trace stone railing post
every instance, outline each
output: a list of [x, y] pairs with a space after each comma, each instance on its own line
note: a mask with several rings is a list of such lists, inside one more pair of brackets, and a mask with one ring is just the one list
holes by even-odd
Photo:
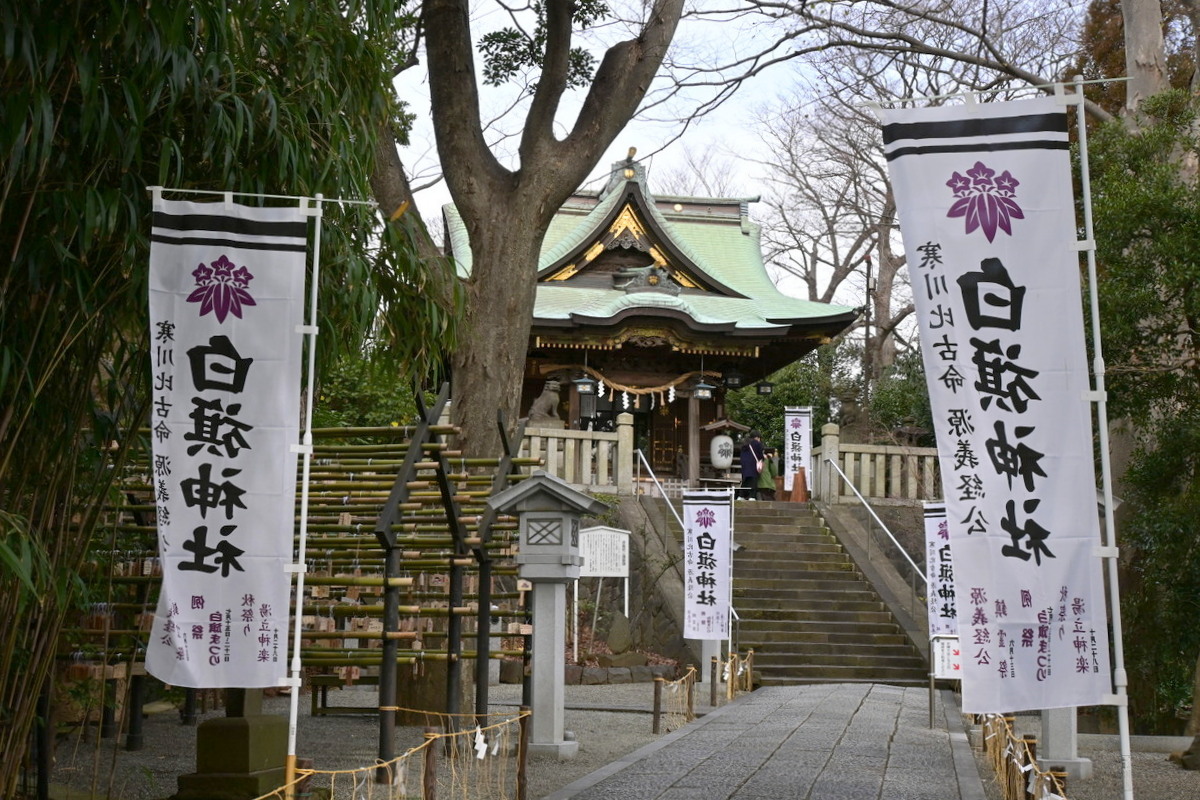
[[618, 436], [616, 460], [616, 483], [619, 495], [633, 495], [634, 438], [632, 413], [624, 412], [617, 417], [617, 428]]
[[817, 472], [821, 479], [818, 484], [821, 498], [824, 502], [834, 504], [840, 502], [840, 476], [824, 462], [828, 461], [840, 466], [840, 427], [834, 423], [826, 423], [822, 428], [822, 440], [820, 461], [817, 466]]

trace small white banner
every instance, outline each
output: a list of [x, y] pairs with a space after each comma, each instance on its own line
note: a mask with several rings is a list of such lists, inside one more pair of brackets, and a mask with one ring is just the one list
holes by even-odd
[[811, 464], [813, 431], [812, 426], [812, 407], [784, 407], [784, 438], [783, 465], [784, 491], [790, 493], [793, 489], [795, 476], [801, 468], [805, 470], [805, 479], [811, 491], [813, 475]]
[[1102, 704], [1112, 688], [1099, 543], [1091, 421], [1066, 113], [1054, 97], [1031, 100], [883, 111], [883, 137], [907, 256], [934, 419], [952, 541], [959, 632], [962, 642], [963, 711], [972, 714]]
[[597, 526], [580, 530], [580, 549], [583, 560], [579, 577], [610, 577], [629, 578], [630, 552], [629, 531], [602, 526]]
[[277, 686], [286, 675], [290, 580], [284, 566], [292, 561], [297, 455], [290, 449], [298, 442], [301, 336], [295, 329], [302, 322], [307, 244], [307, 216], [301, 208], [253, 208], [234, 204], [157, 201], [154, 205], [150, 258], [150, 330], [153, 364], [153, 479], [163, 571], [162, 587], [146, 659], [147, 670], [166, 684], [197, 688]]
[[953, 563], [951, 556], [951, 537], [944, 502], [924, 502], [924, 521], [926, 548], [927, 603], [929, 636], [958, 636]]
[[707, 640], [728, 638], [730, 629], [730, 613], [732, 570], [732, 493], [726, 490], [688, 490], [683, 493], [684, 552], [685, 577], [684, 638]]

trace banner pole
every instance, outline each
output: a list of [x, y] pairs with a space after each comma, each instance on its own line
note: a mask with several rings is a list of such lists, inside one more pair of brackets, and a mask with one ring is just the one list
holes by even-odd
[[301, 684], [301, 662], [302, 608], [305, 583], [309, 488], [313, 447], [312, 424], [315, 389], [315, 365], [317, 318], [323, 203], [323, 195], [319, 193], [315, 197], [315, 208], [309, 212], [314, 218], [313, 263], [310, 292], [309, 324], [298, 331], [307, 337], [307, 368], [302, 445], [298, 448], [302, 459], [302, 474], [297, 559], [291, 570], [295, 575], [295, 597], [293, 623], [291, 668], [287, 684], [291, 687], [287, 755], [285, 767], [285, 798], [294, 797], [294, 785], [296, 777], [296, 746], [299, 700]]
[[1113, 677], [1123, 771], [1123, 798], [1133, 800], [1132, 768], [1127, 689], [1128, 680], [1124, 662], [1123, 639], [1118, 578], [1118, 554], [1116, 546], [1104, 362], [1101, 337], [1095, 245], [1091, 201], [1085, 106], [1083, 100], [1083, 78], [1077, 75], [1073, 78], [1080, 152], [1081, 188], [1083, 205], [1084, 241], [1078, 244], [1086, 252], [1093, 345], [1093, 368], [1094, 390], [1092, 399], [1096, 406], [1097, 422], [1101, 460], [1101, 476], [1104, 510], [1103, 556], [1107, 565], [1110, 609], [1113, 632]]

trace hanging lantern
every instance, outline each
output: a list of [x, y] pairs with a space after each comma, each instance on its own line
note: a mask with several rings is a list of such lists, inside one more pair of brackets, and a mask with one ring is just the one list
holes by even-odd
[[710, 446], [710, 457], [713, 468], [720, 470], [726, 470], [731, 467], [733, 458], [734, 444], [732, 437], [723, 432], [712, 438]]
[[579, 395], [584, 396], [591, 396], [594, 398], [597, 393], [597, 382], [586, 374], [583, 376], [572, 381]]
[[744, 378], [742, 373], [734, 367], [730, 367], [723, 374], [724, 385], [730, 389], [738, 389], [743, 386]]
[[692, 391], [692, 396], [699, 400], [712, 400], [714, 395], [712, 391], [716, 388], [705, 381], [704, 372], [704, 359], [702, 353], [701, 357], [700, 374], [699, 382], [694, 385]]
[[773, 392], [774, 384], [764, 379], [756, 385], [757, 394], [761, 396], [770, 396]]

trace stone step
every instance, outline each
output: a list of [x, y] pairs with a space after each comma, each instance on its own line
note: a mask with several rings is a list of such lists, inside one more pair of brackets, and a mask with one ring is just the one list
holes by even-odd
[[827, 630], [813, 630], [810, 625], [798, 630], [797, 628], [749, 630], [743, 625], [739, 633], [739, 641], [756, 650], [795, 646], [803, 644], [826, 645], [838, 647], [868, 645], [877, 645], [884, 648], [898, 646], [910, 647], [911, 645], [906, 635], [893, 626], [891, 631], [869, 633], [861, 630], [861, 626], [855, 626], [854, 630], [848, 631], [843, 627], [834, 626]]
[[764, 686], [781, 685], [795, 685], [837, 683], [880, 683], [901, 686], [924, 686], [928, 684], [927, 673], [918, 674], [913, 670], [902, 668], [868, 667], [845, 667], [818, 665], [781, 669], [773, 668], [759, 669], [756, 663], [754, 670], [756, 684]]
[[748, 636], [750, 640], [761, 641], [777, 638], [785, 638], [793, 631], [800, 631], [804, 634], [820, 635], [845, 634], [862, 639], [870, 636], [883, 635], [904, 635], [899, 626], [893, 618], [885, 621], [859, 622], [850, 627], [843, 620], [823, 620], [819, 619], [805, 620], [802, 625], [793, 624], [791, 620], [782, 621], [772, 618], [742, 617], [739, 622], [739, 640]]
[[890, 613], [885, 610], [858, 611], [827, 607], [795, 609], [761, 609], [747, 606], [743, 604], [734, 604], [741, 621], [767, 619], [779, 622], [804, 623], [823, 621], [828, 622], [841, 622], [845, 624], [860, 623], [880, 624], [894, 621]]
[[769, 642], [754, 648], [755, 665], [774, 665], [787, 666], [793, 664], [813, 663], [819, 656], [821, 663], [844, 665], [867, 665], [874, 663], [891, 666], [924, 667], [924, 660], [906, 644], [888, 646], [869, 644], [850, 645], [839, 643], [805, 643]]
[[815, 536], [804, 538], [782, 535], [777, 536], [760, 534], [748, 534], [735, 530], [734, 539], [745, 548], [742, 552], [749, 555], [757, 554], [771, 556], [782, 554], [813, 552], [844, 552], [842, 545], [831, 537], [823, 536]]
[[803, 561], [791, 571], [782, 566], [743, 566], [734, 556], [733, 561], [733, 582], [763, 589], [775, 589], [778, 582], [785, 581], [789, 584], [805, 581], [830, 581], [863, 583], [863, 576], [852, 563], [841, 563], [813, 564], [809, 561]]
[[[795, 598], [766, 598], [756, 595], [740, 595], [734, 590], [734, 605], [740, 615], [747, 611], [756, 611], [761, 612], [790, 610], [810, 604]], [[835, 599], [827, 597], [824, 602], [842, 611], [886, 611], [886, 606], [878, 597], [872, 598], [848, 599], [840, 596]], [[821, 603], [821, 599], [812, 602]]]
[[734, 591], [743, 590], [744, 592], [755, 591], [793, 590], [811, 592], [873, 591], [861, 578], [858, 574], [844, 571], [833, 572], [822, 570], [809, 573], [795, 573], [784, 580], [769, 578], [752, 578], [735, 574], [733, 585]]
[[800, 522], [785, 519], [771, 520], [748, 520], [740, 518], [735, 518], [733, 527], [736, 531], [756, 534], [782, 536], [798, 536], [829, 535], [828, 530], [816, 519]]
[[880, 599], [876, 593], [867, 588], [849, 584], [844, 588], [814, 590], [810, 589], [793, 588], [789, 585], [782, 588], [752, 588], [743, 586], [735, 580], [733, 588], [733, 596], [736, 600], [740, 598], [754, 599], [763, 607], [780, 603], [805, 604], [813, 603], [839, 606], [847, 602], [862, 602], [881, 603]]

